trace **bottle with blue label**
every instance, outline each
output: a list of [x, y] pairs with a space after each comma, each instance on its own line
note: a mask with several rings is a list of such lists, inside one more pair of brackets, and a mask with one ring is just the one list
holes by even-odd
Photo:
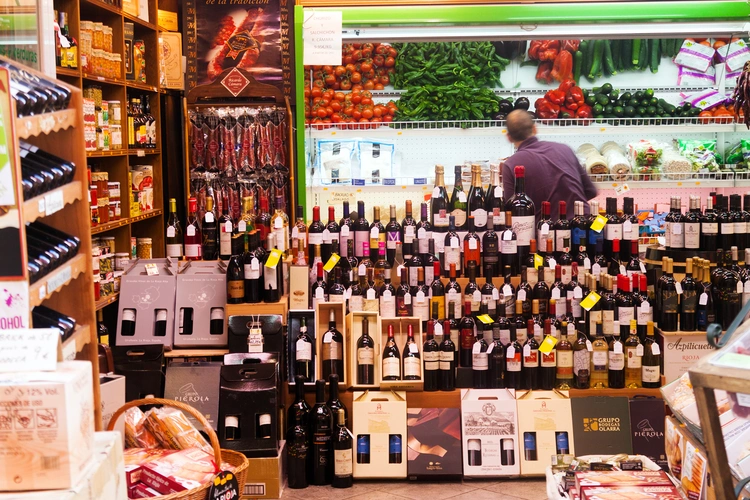
[[524, 432], [524, 455], [526, 461], [537, 461], [536, 434], [535, 432]]
[[357, 453], [356, 457], [357, 463], [362, 464], [370, 464], [370, 435], [357, 435]]
[[402, 438], [400, 434], [390, 434], [389, 437], [389, 464], [398, 464], [402, 463]]

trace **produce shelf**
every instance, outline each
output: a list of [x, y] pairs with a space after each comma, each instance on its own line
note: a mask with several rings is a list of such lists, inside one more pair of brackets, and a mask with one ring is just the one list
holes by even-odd
[[90, 329], [89, 325], [78, 325], [75, 329], [72, 335], [62, 343], [61, 350], [62, 348], [62, 360], [73, 360], [76, 356], [91, 340]]
[[30, 223], [40, 218], [51, 215], [78, 200], [82, 199], [83, 193], [81, 181], [73, 181], [63, 186], [25, 201], [23, 210], [24, 222]]
[[18, 118], [16, 120], [16, 129], [19, 138], [24, 139], [31, 137], [58, 131], [63, 130], [75, 125], [77, 118], [77, 109], [67, 109], [48, 113]]
[[78, 277], [83, 272], [87, 270], [87, 260], [92, 257], [83, 254], [79, 254], [72, 259], [40, 279], [29, 287], [30, 307], [34, 307], [42, 303], [56, 292]]

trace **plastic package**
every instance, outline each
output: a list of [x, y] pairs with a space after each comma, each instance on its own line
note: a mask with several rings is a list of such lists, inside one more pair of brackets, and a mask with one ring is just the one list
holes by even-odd
[[335, 183], [339, 181], [349, 181], [352, 177], [354, 155], [356, 148], [356, 141], [332, 141], [324, 140], [317, 143], [318, 172], [317, 176], [322, 184], [328, 184]]
[[684, 67], [679, 67], [677, 84], [680, 86], [695, 86], [708, 87], [713, 86], [716, 82], [716, 72], [713, 66], [709, 66], [706, 72]]
[[674, 180], [685, 180], [691, 178], [693, 175], [694, 168], [692, 162], [675, 151], [670, 149], [664, 151], [661, 164], [661, 169], [664, 176], [666, 178]]
[[683, 44], [674, 60], [675, 64], [705, 72], [712, 63], [714, 55], [716, 51], [712, 47], [703, 45], [686, 39]]
[[145, 414], [137, 407], [127, 409], [123, 416], [125, 424], [125, 440], [126, 448], [141, 448], [150, 449], [159, 447], [159, 443], [155, 437], [145, 426]]
[[646, 140], [642, 140], [636, 143], [632, 143], [628, 144], [628, 158], [633, 168], [633, 172], [644, 176], [638, 180], [656, 180], [660, 178], [661, 166], [661, 160], [663, 153], [663, 145]]
[[616, 143], [611, 141], [604, 144], [601, 148], [601, 153], [605, 160], [614, 181], [622, 182], [630, 179], [631, 167], [626, 155], [625, 150]]
[[750, 48], [744, 40], [737, 40], [728, 45], [721, 46], [717, 51], [720, 61], [726, 62], [726, 65], [728, 72], [741, 70], [746, 62], [750, 60]]
[[719, 170], [720, 157], [716, 152], [716, 140], [678, 140], [677, 142], [680, 153], [692, 164], [692, 170], [700, 172], [714, 172]]
[[605, 159], [596, 147], [589, 143], [582, 144], [577, 150], [576, 154], [587, 173], [591, 176], [594, 181], [602, 181], [607, 179], [610, 172]]
[[714, 89], [706, 89], [684, 96], [684, 102], [690, 102], [694, 107], [698, 107], [704, 110], [709, 110], [730, 100], [730, 97], [721, 93]]
[[394, 145], [389, 143], [366, 141], [359, 141], [358, 145], [359, 165], [360, 165], [358, 178], [363, 179], [369, 184], [380, 184], [383, 178], [388, 178], [392, 177], [394, 154]]
[[161, 445], [160, 447], [181, 450], [197, 447], [211, 452], [213, 450], [209, 444], [181, 411], [173, 408], [155, 408], [146, 412], [145, 421], [145, 426], [154, 435]]

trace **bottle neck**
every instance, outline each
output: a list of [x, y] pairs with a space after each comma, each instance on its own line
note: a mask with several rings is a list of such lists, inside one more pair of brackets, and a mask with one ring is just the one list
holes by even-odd
[[519, 176], [517, 176], [515, 180], [515, 186], [514, 190], [515, 194], [525, 194], [525, 177]]

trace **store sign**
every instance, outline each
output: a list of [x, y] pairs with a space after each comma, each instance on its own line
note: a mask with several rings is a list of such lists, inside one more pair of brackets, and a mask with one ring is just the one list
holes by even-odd
[[303, 24], [304, 58], [304, 65], [342, 65], [342, 11], [315, 11], [305, 12], [305, 18]]
[[221, 82], [224, 87], [231, 92], [234, 97], [238, 96], [247, 86], [250, 82], [242, 73], [235, 68], [233, 68], [224, 78]]

